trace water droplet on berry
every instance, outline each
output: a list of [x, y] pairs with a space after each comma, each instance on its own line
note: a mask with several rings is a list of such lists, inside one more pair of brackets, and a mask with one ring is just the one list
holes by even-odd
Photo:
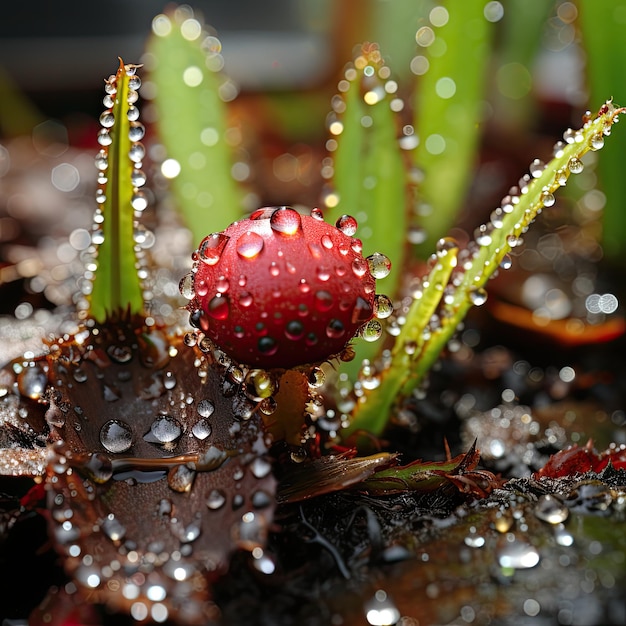
[[249, 259], [255, 259], [261, 252], [265, 243], [262, 236], [254, 232], [247, 232], [242, 235], [239, 238], [236, 245], [236, 251], [242, 258]]
[[217, 295], [210, 300], [207, 308], [207, 312], [213, 319], [220, 320], [224, 320], [228, 318], [230, 310], [228, 298], [227, 296]]
[[243, 307], [247, 307], [251, 306], [253, 302], [253, 298], [251, 294], [248, 292], [244, 291], [239, 294], [238, 299], [239, 304]]
[[329, 311], [332, 307], [334, 302], [334, 298], [330, 292], [323, 290], [321, 290], [315, 293], [315, 306], [317, 310], [321, 312], [325, 312]]
[[316, 275], [318, 279], [322, 282], [325, 282], [329, 280], [331, 275], [331, 271], [330, 268], [323, 266], [318, 266], [316, 269]]
[[280, 272], [280, 269], [278, 265], [275, 261], [272, 261], [270, 265], [269, 271], [271, 276], [275, 277], [279, 276]]
[[302, 338], [304, 334], [304, 327], [303, 323], [298, 320], [292, 320], [286, 324], [285, 329], [285, 334], [288, 339], [294, 340], [298, 340]]
[[391, 263], [387, 257], [380, 253], [375, 253], [367, 257], [367, 261], [371, 275], [377, 279], [385, 278], [389, 274], [391, 267]]
[[276, 340], [269, 336], [265, 336], [258, 339], [257, 345], [259, 352], [266, 356], [270, 356], [275, 354], [278, 348], [278, 344]]
[[270, 221], [270, 225], [273, 230], [282, 234], [290, 236], [295, 235], [301, 228], [301, 218], [299, 213], [293, 209], [288, 207], [280, 207], [271, 214]]
[[345, 326], [340, 320], [336, 319], [331, 319], [326, 328], [326, 334], [329, 338], [333, 339], [337, 339], [342, 337], [345, 333]]
[[321, 238], [321, 243], [324, 248], [329, 250], [333, 248], [334, 245], [332, 239], [328, 234], [324, 234]]
[[357, 221], [354, 217], [347, 215], [342, 215], [336, 222], [336, 227], [340, 230], [346, 235], [350, 237], [354, 236], [357, 230]]
[[299, 291], [304, 294], [309, 293], [311, 288], [309, 284], [307, 282], [304, 278], [299, 281]]
[[358, 278], [363, 277], [366, 273], [369, 267], [367, 261], [361, 257], [356, 257], [352, 262], [352, 271]]
[[108, 420], [102, 427], [100, 431], [100, 442], [105, 449], [112, 453], [120, 453], [128, 451], [132, 445], [132, 431], [130, 426], [125, 422], [121, 420]]
[[200, 260], [209, 265], [215, 265], [219, 260], [225, 245], [228, 241], [229, 237], [221, 233], [213, 233], [203, 239], [198, 248], [198, 256]]
[[227, 292], [229, 288], [229, 280], [224, 276], [219, 276], [215, 284], [215, 287], [218, 292], [223, 294]]
[[310, 216], [315, 219], [319, 221], [324, 221], [324, 219], [322, 211], [318, 208], [313, 208], [311, 211]]

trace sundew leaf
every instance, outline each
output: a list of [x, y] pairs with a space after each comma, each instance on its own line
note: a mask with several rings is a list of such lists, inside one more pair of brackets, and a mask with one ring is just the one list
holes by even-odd
[[437, 240], [448, 232], [457, 216], [470, 181], [479, 136], [487, 65], [489, 61], [493, 26], [484, 15], [484, 2], [459, 2], [451, 5], [449, 11], [442, 6], [430, 11], [428, 23], [420, 27], [416, 34], [417, 52], [411, 64], [413, 71], [419, 75], [414, 96], [414, 127], [420, 142], [413, 152], [414, 163], [424, 172], [423, 182], [420, 186], [420, 200], [422, 219], [427, 226], [425, 242], [417, 248], [426, 255], [433, 249]]
[[[580, 173], [584, 168], [581, 158], [587, 151], [600, 149], [613, 124], [625, 109], [618, 108], [609, 101], [603, 105], [595, 118], [587, 120], [579, 131], [567, 130], [564, 134], [564, 140], [555, 144], [553, 158], [546, 164], [536, 159], [530, 164], [530, 171], [491, 214], [490, 222], [476, 229], [475, 240], [460, 252], [452, 240], [442, 240], [432, 258], [433, 266], [429, 275], [422, 283], [422, 292], [411, 304], [406, 316], [407, 320], [396, 339], [392, 355], [384, 371], [377, 374], [378, 384], [370, 391], [365, 391], [354, 411], [352, 423], [344, 432], [345, 437], [362, 429], [375, 434], [381, 433], [394, 406], [414, 390], [422, 381], [472, 306], [482, 304], [488, 299], [484, 286], [497, 270], [511, 265], [506, 254], [522, 243], [521, 237], [544, 208], [554, 205], [554, 192], [566, 184], [570, 173]], [[436, 313], [427, 319], [427, 315], [436, 308]], [[445, 276], [450, 276], [446, 285], [442, 284]]]
[[144, 133], [144, 127], [137, 121], [139, 113], [135, 106], [140, 80], [136, 75], [137, 65], [125, 65], [120, 58], [120, 65], [116, 74], [109, 77], [105, 83], [105, 109], [100, 118], [102, 128], [97, 137], [102, 148], [96, 158], [96, 165], [99, 171], [99, 186], [96, 197], [102, 208], [96, 214], [96, 224], [101, 223], [101, 229], [96, 230], [92, 238], [97, 245], [97, 266], [89, 299], [90, 305], [88, 314], [95, 320], [102, 323], [111, 316], [126, 312], [137, 314], [142, 313], [144, 304], [141, 284], [137, 270], [138, 259], [136, 255], [134, 238], [136, 225], [135, 213], [145, 210], [147, 203], [146, 198], [139, 188], [145, 183], [145, 177], [140, 169], [145, 150], [140, 141]]
[[[626, 102], [626, 86], [623, 77], [626, 72], [626, 48], [623, 43], [624, 24], [623, 17], [626, 13], [626, 3], [622, 0], [611, 5], [612, 15], [608, 16], [604, 11], [598, 11], [598, 5], [587, 0], [582, 0], [577, 4], [579, 11], [579, 22], [582, 32], [582, 40], [586, 54], [587, 77], [592, 96], [609, 93], [617, 102]], [[626, 135], [621, 134], [610, 142], [600, 156], [597, 170], [601, 187], [608, 199], [603, 211], [603, 223], [602, 244], [605, 255], [615, 261], [623, 263], [624, 246], [626, 241], [626, 216], [623, 211], [626, 201], [626, 187], [624, 186], [623, 155], [626, 150]]]
[[233, 162], [232, 150], [226, 139], [227, 129], [225, 100], [230, 100], [237, 94], [235, 85], [219, 73], [223, 65], [220, 40], [206, 32], [189, 7], [179, 7], [173, 11], [155, 16], [152, 26], [153, 34], [148, 43], [147, 49], [153, 65], [150, 77], [156, 91], [154, 103], [157, 111], [157, 130], [175, 169], [170, 175], [176, 204], [197, 243], [209, 233], [221, 231], [228, 224], [241, 218], [243, 211], [242, 194], [231, 174]]
[[[332, 188], [327, 189], [324, 199], [326, 220], [333, 223], [344, 214], [352, 215], [359, 223], [358, 237], [362, 242], [364, 256], [380, 251], [390, 259], [393, 270], [381, 289], [391, 296], [396, 293], [407, 248], [407, 203], [412, 192], [407, 165], [399, 143], [397, 113], [403, 106], [396, 93], [398, 84], [390, 78], [390, 69], [385, 66], [378, 45], [364, 44], [354, 62], [348, 66], [339, 86], [340, 94], [333, 98], [333, 112], [329, 115], [328, 124], [331, 135], [330, 146], [336, 145], [331, 165], [326, 166], [324, 170], [332, 170]], [[359, 367], [363, 358], [371, 358], [378, 350], [378, 345], [359, 342], [355, 345], [356, 359], [342, 367], [348, 371]]]

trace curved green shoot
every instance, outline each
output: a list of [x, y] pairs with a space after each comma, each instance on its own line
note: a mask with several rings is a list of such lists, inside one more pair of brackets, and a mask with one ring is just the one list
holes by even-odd
[[[374, 44], [364, 44], [354, 62], [347, 69], [339, 87], [341, 94], [332, 99], [334, 111], [329, 115], [330, 147], [334, 147], [332, 171], [333, 186], [324, 194], [326, 220], [333, 223], [343, 214], [353, 215], [360, 225], [357, 235], [362, 240], [364, 256], [377, 252], [383, 252], [391, 260], [392, 272], [379, 289], [393, 296], [402, 277], [400, 269], [404, 264], [407, 248], [407, 200], [411, 191], [405, 159], [398, 141], [397, 111], [403, 106], [396, 93], [397, 85], [390, 77], [390, 71], [384, 64], [378, 47]], [[342, 365], [342, 370], [355, 374], [364, 358], [372, 358], [378, 351], [378, 345], [358, 342], [354, 346], [356, 354], [354, 361]]]
[[96, 165], [100, 173], [98, 190], [96, 198], [102, 207], [96, 222], [102, 222], [101, 231], [94, 232], [94, 241], [99, 244], [97, 250], [97, 269], [94, 276], [88, 314], [96, 321], [102, 323], [109, 317], [124, 313], [141, 314], [144, 304], [141, 284], [137, 270], [137, 260], [134, 247], [135, 211], [142, 211], [146, 205], [145, 196], [138, 189], [145, 181], [145, 177], [139, 168], [145, 152], [143, 146], [139, 141], [143, 136], [145, 128], [137, 121], [138, 111], [134, 104], [140, 82], [136, 74], [137, 65], [125, 65], [120, 58], [119, 70], [106, 81], [105, 109], [100, 119], [103, 126], [97, 137], [102, 148], [96, 159]]
[[228, 144], [225, 100], [232, 99], [236, 93], [236, 87], [219, 73], [223, 64], [220, 40], [206, 32], [189, 7], [180, 7], [166, 14], [155, 16], [152, 25], [153, 34], [148, 43], [147, 49], [151, 63], [150, 77], [156, 92], [154, 103], [157, 111], [157, 129], [166, 149], [168, 158], [174, 159], [180, 168], [171, 185], [177, 207], [197, 243], [209, 233], [220, 231], [228, 224], [241, 218], [243, 213], [243, 195], [231, 174], [233, 162], [232, 147]]
[[414, 162], [424, 173], [424, 180], [420, 187], [420, 203], [418, 210], [420, 217], [427, 226], [424, 242], [416, 248], [422, 256], [427, 256], [433, 249], [438, 239], [446, 234], [453, 225], [468, 189], [475, 162], [476, 148], [481, 131], [480, 123], [483, 112], [486, 72], [490, 56], [493, 24], [484, 17], [484, 2], [455, 2], [452, 9], [435, 17], [431, 12], [431, 21], [417, 30], [416, 37], [418, 51], [411, 68], [419, 75], [414, 96], [414, 127], [420, 143], [413, 152]]
[[[522, 178], [519, 187], [503, 199], [501, 206], [492, 213], [490, 223], [477, 228], [475, 241], [460, 253], [450, 240], [443, 240], [440, 244], [433, 269], [422, 285], [423, 294], [413, 301], [387, 367], [380, 375], [379, 386], [362, 396], [354, 411], [352, 423], [344, 432], [346, 436], [359, 430], [365, 430], [375, 434], [381, 433], [394, 406], [413, 391], [422, 381], [472, 306], [484, 303], [487, 297], [484, 286], [495, 271], [508, 265], [505, 258], [512, 248], [521, 244], [521, 237], [544, 207], [553, 206], [555, 190], [566, 184], [570, 173], [577, 173], [583, 170], [582, 156], [590, 150], [600, 149], [613, 124], [624, 110], [607, 101], [595, 118], [588, 120], [579, 131], [568, 130], [564, 135], [565, 142], [558, 142], [555, 146], [554, 157], [546, 165], [536, 159], [530, 166], [530, 174]], [[419, 336], [425, 328], [427, 334]]]

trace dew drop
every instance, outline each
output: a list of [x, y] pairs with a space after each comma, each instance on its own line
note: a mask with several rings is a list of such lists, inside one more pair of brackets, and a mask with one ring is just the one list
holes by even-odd
[[112, 138], [107, 128], [103, 128], [98, 132], [97, 139], [98, 143], [102, 146], [110, 146], [112, 143]]
[[391, 267], [391, 263], [387, 257], [380, 253], [375, 253], [367, 257], [367, 261], [371, 275], [377, 279], [385, 278], [389, 274]]
[[332, 239], [328, 234], [324, 234], [321, 238], [321, 243], [324, 248], [330, 250], [333, 248], [334, 244]]
[[568, 168], [571, 173], [577, 174], [583, 172], [584, 166], [581, 160], [573, 156], [568, 163]]
[[304, 334], [304, 326], [302, 322], [298, 320], [292, 320], [286, 324], [285, 329], [285, 335], [288, 339], [296, 341], [302, 338]]
[[254, 369], [249, 371], [245, 378], [245, 385], [246, 395], [250, 398], [256, 401], [260, 401], [271, 396], [275, 392], [276, 388], [275, 382], [270, 374], [264, 370], [260, 369]]
[[223, 491], [218, 489], [213, 489], [209, 494], [206, 501], [206, 506], [211, 510], [217, 510], [223, 506], [226, 501], [226, 497]]
[[352, 270], [355, 276], [359, 278], [364, 276], [368, 269], [368, 264], [366, 260], [361, 257], [355, 257], [352, 263]]
[[116, 517], [111, 513], [105, 518], [101, 524], [101, 527], [104, 532], [112, 541], [117, 542], [124, 538], [126, 533], [126, 529]]
[[266, 459], [262, 457], [256, 457], [250, 464], [250, 470], [254, 476], [258, 479], [262, 479], [269, 475], [271, 470], [271, 466], [270, 462]]
[[487, 300], [487, 291], [483, 288], [471, 288], [469, 294], [470, 300], [474, 306], [480, 306], [484, 304]]
[[376, 319], [372, 319], [363, 326], [360, 331], [360, 335], [365, 341], [369, 342], [373, 342], [377, 340], [381, 337], [382, 333], [382, 326], [380, 322]]
[[25, 368], [17, 377], [18, 389], [22, 396], [35, 400], [40, 399], [44, 392], [47, 384], [47, 376], [43, 369], [39, 366]]
[[250, 215], [249, 219], [256, 221], [260, 220], [269, 219], [273, 213], [277, 209], [274, 207], [263, 207], [256, 210]]
[[150, 432], [144, 436], [144, 441], [145, 440], [151, 443], [158, 443], [160, 444], [171, 443], [179, 439], [183, 431], [180, 422], [171, 416], [165, 415], [160, 415], [151, 423]]
[[198, 258], [207, 265], [215, 265], [219, 260], [225, 246], [229, 239], [229, 237], [221, 233], [213, 233], [203, 239], [198, 248]]
[[129, 106], [128, 110], [127, 111], [127, 117], [129, 121], [137, 121], [139, 118], [139, 110], [137, 107], [133, 106]]
[[315, 292], [315, 306], [318, 311], [322, 312], [326, 312], [330, 310], [333, 306], [334, 300], [333, 295], [329, 291], [322, 290]]
[[274, 355], [278, 349], [278, 343], [273, 337], [266, 336], [259, 338], [257, 344], [258, 350], [264, 355], [269, 356]]
[[242, 235], [239, 238], [236, 245], [236, 250], [239, 255], [240, 256], [245, 259], [254, 259], [261, 253], [264, 243], [262, 236], [254, 232], [247, 232]]
[[207, 314], [216, 320], [224, 320], [228, 318], [230, 310], [229, 301], [227, 296], [219, 295], [215, 295], [209, 302], [207, 308]]
[[125, 422], [121, 420], [108, 420], [102, 427], [100, 431], [100, 442], [105, 449], [112, 453], [120, 453], [128, 451], [132, 445], [132, 431], [130, 426]]
[[293, 236], [301, 230], [301, 218], [299, 213], [290, 207], [280, 207], [271, 214], [270, 221], [271, 228], [276, 232], [289, 236]]
[[192, 428], [192, 433], [198, 440], [203, 440], [210, 436], [212, 431], [212, 428], [209, 422], [206, 418], [201, 418]]
[[336, 222], [336, 227], [343, 232], [346, 236], [353, 237], [356, 233], [358, 224], [356, 219], [354, 217], [347, 215], [342, 215]]
[[95, 158], [95, 165], [97, 169], [101, 171], [105, 171], [108, 167], [108, 160], [107, 153], [102, 149]]
[[385, 319], [389, 317], [393, 312], [393, 304], [390, 298], [385, 295], [381, 294], [376, 294], [374, 302], [374, 315], [379, 319]]
[[316, 269], [316, 275], [318, 279], [322, 282], [326, 282], [330, 279], [331, 275], [331, 269], [325, 266], [318, 266]]
[[326, 334], [329, 338], [334, 339], [340, 338], [345, 335], [346, 330], [344, 324], [340, 320], [336, 319], [331, 319], [328, 324], [326, 328]]
[[591, 148], [594, 150], [598, 150], [604, 147], [604, 138], [602, 134], [600, 133], [594, 135], [593, 135], [591, 139]]
[[110, 480], [113, 475], [113, 466], [111, 461], [108, 456], [100, 453], [94, 453], [90, 455], [85, 467], [86, 470], [94, 481], [100, 484], [103, 484]]
[[215, 409], [214, 405], [209, 399], [204, 399], [198, 402], [197, 408], [197, 412], [201, 417], [206, 418], [210, 417], [213, 413]]
[[134, 210], [139, 211], [143, 211], [147, 208], [148, 204], [148, 200], [146, 194], [141, 191], [136, 191], [131, 198], [131, 205]]
[[270, 265], [269, 272], [272, 277], [276, 277], [280, 275], [280, 269], [278, 265], [275, 261], [272, 261]]
[[174, 491], [181, 493], [189, 492], [195, 478], [195, 471], [192, 470], [185, 465], [178, 465], [169, 470], [167, 479], [169, 487]]
[[555, 203], [555, 198], [553, 194], [548, 192], [544, 192], [541, 197], [542, 202], [544, 206], [544, 207], [548, 208], [554, 205]]
[[309, 284], [307, 283], [306, 279], [302, 278], [304, 279], [300, 279], [298, 288], [300, 292], [304, 294], [309, 293], [311, 288]]
[[445, 256], [449, 251], [454, 250], [458, 248], [458, 242], [454, 238], [448, 237], [444, 237], [439, 239], [436, 245], [436, 252], [438, 256]]
[[252, 305], [253, 301], [253, 297], [250, 293], [246, 291], [242, 291], [239, 295], [238, 297], [238, 301], [241, 306], [246, 308]]
[[562, 523], [569, 517], [569, 509], [557, 498], [549, 494], [543, 494], [537, 501], [534, 511], [535, 516], [539, 519], [553, 525]]
[[169, 371], [165, 373], [165, 374], [163, 382], [165, 389], [170, 390], [174, 389], [177, 383], [177, 381], [173, 373], [174, 372]]
[[132, 162], [137, 163], [141, 162], [145, 156], [145, 148], [142, 143], [137, 142], [132, 145], [129, 150], [129, 157]]
[[324, 221], [324, 219], [322, 211], [318, 208], [313, 208], [310, 213], [310, 216], [315, 219], [319, 221]]
[[538, 551], [531, 545], [523, 541], [516, 540], [512, 542], [504, 544], [498, 551], [498, 561], [501, 567], [508, 569], [526, 569], [534, 567], [539, 563], [540, 557]]
[[325, 380], [325, 375], [323, 370], [319, 366], [315, 366], [311, 368], [308, 374], [308, 378], [307, 379], [309, 387], [314, 388], [319, 388], [324, 384]]
[[474, 233], [474, 237], [477, 244], [481, 246], [489, 246], [492, 242], [492, 238], [487, 226], [483, 224], [476, 229]]
[[135, 142], [142, 140], [145, 134], [145, 127], [139, 122], [131, 122], [129, 130], [129, 137], [130, 141]]
[[223, 294], [227, 292], [229, 288], [229, 280], [224, 276], [220, 276], [217, 280], [215, 285], [218, 292]]
[[533, 178], [539, 178], [542, 174], [545, 168], [545, 163], [539, 159], [534, 159], [530, 165], [529, 169], [530, 173]]
[[510, 256], [511, 255], [506, 254], [502, 259], [500, 263], [499, 267], [505, 270], [511, 269], [512, 265], [512, 260]]

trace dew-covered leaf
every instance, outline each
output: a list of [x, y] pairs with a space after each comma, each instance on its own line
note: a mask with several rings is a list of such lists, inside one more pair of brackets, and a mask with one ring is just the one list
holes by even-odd
[[168, 162], [174, 166], [174, 172], [164, 168], [164, 175], [172, 178], [171, 185], [177, 208], [184, 217], [187, 227], [192, 231], [194, 242], [199, 242], [208, 233], [221, 231], [225, 226], [241, 217], [243, 212], [242, 193], [231, 174], [233, 163], [233, 150], [227, 139], [228, 130], [225, 101], [233, 100], [237, 90], [234, 84], [220, 72], [223, 65], [220, 40], [215, 36], [208, 33], [189, 7], [185, 5], [153, 18], [152, 35], [146, 48], [152, 60], [150, 78], [156, 90], [154, 102], [158, 116], [156, 121], [158, 133], [166, 148]]
[[89, 315], [98, 322], [104, 322], [108, 316], [128, 311], [134, 315], [143, 311], [143, 297], [141, 284], [137, 270], [138, 261], [135, 249], [136, 214], [144, 210], [147, 205], [146, 197], [140, 188], [146, 180], [140, 168], [146, 151], [141, 141], [145, 131], [138, 119], [139, 112], [135, 105], [141, 80], [136, 74], [137, 66], [124, 64], [120, 59], [119, 69], [105, 81], [105, 109], [100, 118], [102, 127], [97, 137], [101, 148], [96, 158], [96, 166], [99, 172], [96, 200], [101, 206], [96, 215], [96, 229], [92, 235], [92, 240], [97, 246], [96, 269], [91, 290]]
[[[261, 420], [251, 413], [239, 418], [238, 410], [246, 401], [237, 390], [224, 394], [224, 370], [212, 363], [212, 357], [157, 329], [121, 322], [102, 327], [80, 345], [71, 341], [59, 342], [46, 360], [50, 369], [49, 405], [46, 416], [51, 427], [53, 444], [47, 474], [50, 533], [66, 569], [80, 592], [113, 609], [162, 621], [164, 617], [191, 624], [204, 623], [214, 617], [209, 581], [224, 573], [234, 550], [255, 551], [255, 558], [261, 558], [274, 505], [274, 482]], [[147, 363], [140, 345], [146, 340], [161, 347], [161, 357], [156, 366]]]
[[[587, 119], [580, 130], [568, 129], [564, 134], [564, 140], [555, 145], [552, 159], [546, 163], [536, 159], [531, 164], [529, 170], [492, 213], [489, 222], [475, 229], [475, 240], [459, 252], [454, 240], [442, 239], [433, 257], [431, 274], [422, 280], [421, 289], [415, 288], [416, 295], [406, 316], [412, 323], [403, 325], [396, 339], [391, 359], [384, 371], [378, 373], [380, 384], [362, 401], [357, 404], [351, 426], [344, 432], [348, 435], [361, 429], [378, 434], [383, 430], [392, 407], [408, 396], [422, 381], [472, 306], [483, 305], [487, 298], [486, 283], [496, 272], [510, 266], [507, 255], [514, 248], [522, 244], [522, 236], [541, 212], [554, 204], [554, 193], [561, 187], [566, 185], [570, 174], [582, 172], [584, 166], [581, 159], [587, 151], [600, 149], [604, 144], [604, 140], [624, 109], [618, 108], [609, 101], [602, 106], [597, 116]], [[423, 310], [430, 312], [438, 300], [436, 315], [431, 316], [428, 327], [423, 325], [425, 317]], [[443, 284], [436, 277], [447, 273], [451, 276], [447, 286]]]

